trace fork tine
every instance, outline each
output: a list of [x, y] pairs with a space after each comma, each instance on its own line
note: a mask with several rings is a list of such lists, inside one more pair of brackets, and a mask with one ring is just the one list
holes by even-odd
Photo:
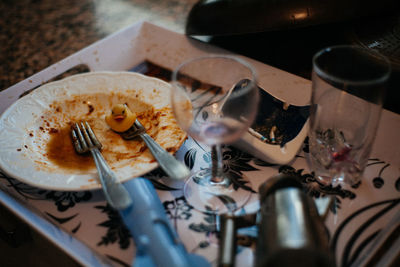
[[76, 151], [76, 152], [80, 154], [85, 153], [85, 150], [82, 148], [81, 143], [77, 135], [75, 127], [72, 127], [72, 131], [71, 131], [73, 142], [74, 147]]
[[121, 133], [121, 135], [124, 139], [128, 140], [133, 139], [139, 136], [140, 132], [141, 133], [135, 123], [126, 131]]
[[88, 146], [90, 148], [94, 146], [92, 141], [89, 136], [86, 128], [83, 122], [80, 123], [82, 129], [81, 130], [81, 131]]
[[134, 123], [134, 124], [138, 131], [139, 130], [145, 130], [145, 128], [140, 122], [137, 118]]
[[87, 121], [83, 122], [85, 123], [86, 131], [87, 131], [90, 138], [94, 145], [99, 149], [103, 148], [102, 147], [102, 145], [98, 140], [95, 134], [91, 128], [88, 122]]
[[87, 151], [88, 151], [89, 148], [87, 143], [86, 142], [79, 125], [80, 124], [76, 123], [74, 125], [74, 129], [75, 131], [81, 146], [82, 150], [83, 153]]

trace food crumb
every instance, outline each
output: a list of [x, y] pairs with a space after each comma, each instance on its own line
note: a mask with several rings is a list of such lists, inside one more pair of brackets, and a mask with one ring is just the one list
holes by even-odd
[[55, 128], [50, 128], [49, 132], [50, 134], [54, 134], [59, 132], [59, 130]]
[[93, 105], [89, 104], [88, 107], [89, 107], [89, 111], [88, 111], [87, 115], [90, 115], [94, 110], [94, 109]]
[[283, 108], [284, 110], [288, 110], [288, 109], [290, 105], [289, 103], [284, 102], [283, 104]]

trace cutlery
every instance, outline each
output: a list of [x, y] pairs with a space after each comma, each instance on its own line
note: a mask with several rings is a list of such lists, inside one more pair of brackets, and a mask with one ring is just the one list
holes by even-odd
[[158, 266], [191, 267], [211, 267], [211, 264], [203, 257], [194, 253], [187, 251], [175, 228], [173, 227], [155, 188], [150, 180], [142, 177], [137, 177], [126, 182], [124, 185], [132, 198], [133, 203], [132, 207], [119, 212], [124, 223], [130, 231], [136, 247], [136, 255], [131, 267], [154, 267]]
[[143, 139], [152, 154], [158, 162], [160, 166], [169, 177], [173, 179], [178, 180], [186, 179], [190, 174], [190, 170], [183, 163], [179, 161], [173, 156], [160, 146], [151, 136], [147, 134], [145, 128], [137, 118], [134, 124], [128, 131], [121, 133], [121, 135], [124, 139], [129, 140], [135, 138], [139, 136]]
[[94, 159], [98, 174], [106, 199], [111, 206], [116, 209], [121, 210], [129, 207], [132, 203], [131, 197], [125, 188], [120, 182], [112, 171], [102, 155], [100, 151], [102, 146], [87, 121], [73, 124], [71, 135], [72, 133], [73, 144], [75, 149], [78, 154], [84, 154], [90, 151]]

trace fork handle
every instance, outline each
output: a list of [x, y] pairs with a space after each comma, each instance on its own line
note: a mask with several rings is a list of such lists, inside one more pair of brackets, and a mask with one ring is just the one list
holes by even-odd
[[158, 162], [160, 166], [169, 177], [176, 180], [181, 180], [187, 178], [190, 174], [190, 170], [181, 162], [177, 160], [174, 156], [169, 153], [164, 149], [151, 137], [147, 133], [143, 133], [139, 135], [144, 141], [152, 154]]
[[121, 210], [126, 208], [132, 204], [131, 198], [128, 192], [124, 186], [120, 182], [112, 171], [97, 147], [95, 147], [90, 150], [95, 162], [99, 177], [106, 199], [111, 206], [117, 210]]

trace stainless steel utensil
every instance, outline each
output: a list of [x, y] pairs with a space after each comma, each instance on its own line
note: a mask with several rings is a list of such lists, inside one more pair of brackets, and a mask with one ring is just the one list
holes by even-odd
[[220, 236], [218, 266], [234, 266], [237, 242], [236, 234], [238, 229], [257, 225], [259, 229], [255, 254], [254, 266], [258, 267], [271, 266], [278, 266], [282, 267], [289, 266], [322, 266], [331, 267], [335, 266], [334, 256], [329, 247], [328, 233], [323, 222], [332, 203], [332, 198], [328, 197], [321, 201], [315, 200], [305, 194], [303, 186], [298, 178], [291, 174], [282, 173], [269, 178], [259, 186], [260, 209], [257, 213], [241, 215], [235, 215], [228, 213], [220, 215], [217, 225]]
[[83, 154], [90, 151], [94, 159], [98, 173], [99, 178], [107, 201], [114, 208], [120, 210], [124, 209], [131, 205], [132, 201], [129, 194], [125, 188], [116, 177], [103, 157], [100, 151], [102, 147], [101, 143], [97, 139], [88, 122], [84, 121], [79, 124], [75, 123], [72, 128], [71, 132], [75, 149], [78, 154]]
[[[322, 266], [331, 267], [335, 266], [334, 256], [329, 248], [329, 241], [327, 232], [323, 221], [313, 199], [304, 192], [303, 186], [298, 178], [291, 174], [281, 173], [268, 179], [259, 187], [260, 209], [260, 217], [258, 239], [255, 257], [255, 262], [254, 266], [278, 266], [282, 267], [289, 266]], [[328, 209], [329, 205], [324, 207]]]
[[122, 133], [121, 135], [124, 139], [129, 140], [135, 138], [139, 136], [143, 139], [152, 154], [158, 162], [160, 166], [170, 178], [177, 180], [185, 179], [190, 175], [190, 171], [183, 163], [179, 161], [173, 156], [160, 146], [151, 136], [147, 134], [145, 129], [143, 125], [136, 119], [134, 125], [127, 131]]

